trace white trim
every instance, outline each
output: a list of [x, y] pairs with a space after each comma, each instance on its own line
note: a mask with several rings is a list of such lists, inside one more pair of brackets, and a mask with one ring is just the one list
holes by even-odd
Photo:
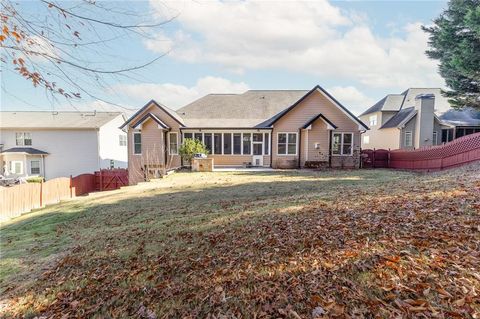
[[[168, 151], [169, 155], [178, 155], [179, 144], [178, 137], [178, 132], [169, 132], [168, 135]], [[171, 135], [174, 134], [175, 134], [176, 138], [176, 147], [177, 151], [176, 153], [172, 153], [171, 150]]]
[[370, 144], [369, 135], [364, 135], [363, 138], [363, 144]]
[[[242, 133], [240, 132], [236, 132], [238, 133], [232, 133], [232, 155], [235, 156], [242, 155], [243, 151], [242, 146], [243, 148]], [[239, 154], [235, 154], [235, 153], [234, 149], [235, 151], [234, 138], [234, 134], [239, 134], [240, 136], [240, 152]]]
[[[332, 145], [332, 156], [351, 156], [353, 155], [354, 145], [355, 144], [354, 140], [355, 134], [352, 132], [334, 132], [332, 133], [332, 137], [333, 139], [336, 134], [340, 134], [341, 138], [340, 139], [340, 154], [334, 154], [333, 151], [333, 142]], [[344, 135], [345, 135], [348, 134], [352, 135], [351, 149], [350, 154], [343, 154], [344, 139]]]
[[[192, 134], [192, 138], [195, 138], [194, 133], [202, 134], [203, 143], [205, 140], [205, 134], [221, 134], [222, 137], [221, 154], [215, 154], [214, 152], [215, 146], [214, 135], [212, 135], [212, 151], [210, 155], [214, 155], [217, 156], [221, 155], [230, 156], [242, 156], [253, 155], [253, 134], [257, 133], [262, 134], [263, 138], [263, 142], [255, 142], [258, 143], [262, 143], [262, 156], [268, 156], [272, 153], [271, 136], [271, 129], [256, 129], [234, 130], [228, 129], [224, 130], [218, 129], [215, 130], [211, 129], [182, 129], [181, 132], [182, 140], [182, 144], [185, 139], [185, 134]], [[225, 137], [224, 133], [231, 134], [231, 154], [225, 154], [223, 142]], [[240, 134], [240, 146], [241, 150], [240, 154], [234, 154], [234, 134]], [[244, 134], [250, 134], [250, 153], [246, 154], [244, 152]], [[265, 153], [265, 138], [268, 138], [269, 140], [268, 154]], [[266, 133], [267, 137], [264, 137]]]
[[[10, 163], [10, 172], [11, 174], [20, 175], [24, 174], [24, 163], [23, 161], [19, 161], [15, 160], [16, 161], [9, 161]], [[15, 165], [16, 163], [20, 163], [20, 172], [16, 172], [15, 167]]]
[[140, 147], [142, 152], [142, 141], [141, 131], [139, 132], [132, 132], [132, 154], [135, 155], [142, 155], [142, 153], [143, 152], [137, 153], [135, 151], [135, 135], [138, 134], [140, 135]]
[[[298, 154], [298, 132], [277, 132], [277, 138], [276, 142], [277, 146], [277, 156], [297, 156]], [[294, 134], [296, 135], [295, 150], [295, 154], [288, 154], [288, 138], [289, 134]], [[278, 149], [279, 141], [279, 134], [286, 134], [286, 154], [279, 154], [279, 147]]]
[[[32, 133], [30, 132], [15, 132], [15, 145], [18, 146], [33, 146], [33, 140]], [[26, 141], [25, 135], [28, 134], [29, 136], [30, 144], [28, 145], [25, 144], [25, 139]], [[18, 141], [17, 134], [22, 134], [21, 143], [22, 144], [18, 144], [17, 141]]]
[[[40, 158], [36, 159], [30, 159], [30, 175], [41, 175], [41, 162]], [[38, 162], [38, 173], [33, 173], [32, 171], [32, 167], [33, 169], [32, 164], [34, 162]]]
[[[320, 119], [326, 124], [327, 128], [327, 130], [335, 130], [335, 127], [334, 127], [321, 116], [316, 120]], [[312, 125], [313, 123], [311, 124], [304, 129], [309, 130], [313, 129], [312, 128]]]
[[[413, 145], [413, 132], [411, 131], [405, 131], [404, 138], [404, 146], [407, 147], [412, 147]], [[410, 137], [410, 142], [411, 143], [407, 144], [407, 133], [409, 133]]]
[[397, 124], [397, 128], [401, 128], [400, 129], [404, 128], [407, 123], [415, 116], [417, 115], [417, 111], [416, 110], [413, 112], [398, 125]]
[[[118, 134], [119, 140], [119, 145], [120, 147], [127, 146], [128, 144], [127, 135], [123, 134]], [[124, 138], [124, 140], [121, 139]], [[123, 142], [124, 144], [121, 143]]]

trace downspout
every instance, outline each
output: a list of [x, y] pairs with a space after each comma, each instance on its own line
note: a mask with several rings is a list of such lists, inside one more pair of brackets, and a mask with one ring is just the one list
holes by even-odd
[[167, 171], [167, 163], [168, 159], [167, 148], [167, 131], [163, 131], [164, 135], [163, 145], [164, 153], [164, 167], [166, 173]]
[[[182, 146], [184, 141], [183, 140], [183, 134], [181, 126], [179, 129], [180, 139], [180, 147]], [[182, 156], [181, 158], [179, 150], [177, 150], [179, 154], [181, 163], [180, 163], [182, 168], [184, 166], [184, 162]]]
[[46, 176], [45, 165], [45, 155], [42, 154], [41, 159], [42, 157], [42, 164], [43, 174], [44, 180], [46, 180]]
[[270, 154], [270, 168], [272, 168], [273, 162], [273, 143], [272, 145], [273, 141], [273, 126], [272, 129], [270, 133], [270, 144], [269, 148]]
[[97, 165], [99, 170], [103, 169], [101, 167], [100, 149], [100, 129], [98, 128], [96, 128], [97, 140]]
[[328, 150], [329, 156], [329, 168], [332, 168], [332, 130], [329, 130], [329, 152]]
[[[299, 143], [298, 156], [298, 167], [300, 170], [301, 166], [301, 129], [299, 127], [299, 141], [298, 145]], [[288, 140], [287, 143], [288, 145]]]

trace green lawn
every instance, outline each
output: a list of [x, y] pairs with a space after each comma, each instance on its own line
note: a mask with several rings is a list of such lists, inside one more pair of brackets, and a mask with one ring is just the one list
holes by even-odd
[[478, 165], [445, 173], [421, 174], [383, 170], [328, 171], [324, 172], [289, 171], [261, 172], [176, 173], [165, 179], [110, 192], [100, 193], [52, 206], [23, 216], [1, 226], [0, 296], [0, 314], [5, 317], [112, 317], [169, 318], [222, 317], [251, 318], [273, 317], [312, 318], [312, 312], [329, 317], [349, 315], [363, 317], [417, 316], [471, 317], [480, 316], [478, 293], [480, 289], [479, 243], [480, 239], [480, 170]]

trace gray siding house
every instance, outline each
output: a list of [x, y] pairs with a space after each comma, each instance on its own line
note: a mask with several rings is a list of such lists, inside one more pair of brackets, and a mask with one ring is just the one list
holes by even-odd
[[412, 149], [426, 146], [439, 145], [465, 135], [480, 132], [480, 112], [471, 109], [455, 110], [451, 108], [447, 98], [443, 97], [439, 88], [411, 88], [399, 94], [389, 94], [360, 115], [360, 119], [366, 123], [371, 129], [362, 135], [362, 149]]

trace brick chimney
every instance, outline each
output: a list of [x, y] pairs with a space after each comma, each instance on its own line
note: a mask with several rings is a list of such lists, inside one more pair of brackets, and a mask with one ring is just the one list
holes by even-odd
[[417, 147], [427, 146], [431, 146], [432, 144], [434, 125], [434, 114], [435, 96], [432, 94], [420, 94], [415, 97], [415, 110], [417, 111], [415, 133], [415, 141], [414, 146]]

